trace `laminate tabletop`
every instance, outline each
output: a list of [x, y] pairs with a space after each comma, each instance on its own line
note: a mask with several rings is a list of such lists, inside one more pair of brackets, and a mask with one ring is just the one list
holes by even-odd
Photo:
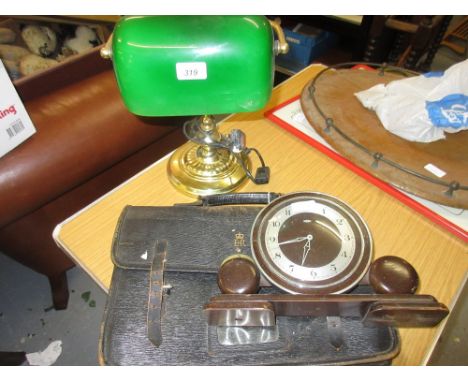
[[[406, 205], [264, 117], [265, 112], [299, 94], [303, 88], [323, 67], [319, 65], [312, 65], [274, 88], [271, 99], [265, 109], [257, 112], [231, 115], [219, 124], [222, 134], [236, 128], [246, 132], [247, 146], [257, 148], [262, 154], [266, 163], [271, 168], [271, 178], [268, 185], [256, 185], [249, 181], [239, 192], [257, 192], [270, 191], [282, 193], [301, 191], [315, 191], [330, 194], [341, 199], [353, 207], [367, 222], [373, 237], [375, 258], [388, 255], [395, 255], [404, 258], [416, 268], [420, 277], [420, 286], [418, 293], [432, 295], [450, 308], [468, 270], [468, 247], [464, 241], [429, 220]], [[54, 232], [54, 237], [58, 245], [106, 291], [109, 289], [113, 267], [110, 256], [113, 236], [120, 213], [126, 205], [145, 206], [168, 206], [178, 203], [189, 203], [194, 199], [177, 192], [169, 182], [167, 175], [167, 163], [170, 156], [166, 156], [57, 226]], [[393, 365], [419, 365], [424, 363], [440, 332], [443, 323], [435, 328], [400, 328], [401, 351], [393, 361]]]

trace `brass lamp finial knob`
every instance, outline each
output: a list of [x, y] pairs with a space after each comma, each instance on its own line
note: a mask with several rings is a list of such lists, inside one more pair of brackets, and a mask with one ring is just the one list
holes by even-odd
[[112, 38], [113, 36], [112, 33], [107, 41], [100, 50], [100, 55], [105, 59], [112, 59]]

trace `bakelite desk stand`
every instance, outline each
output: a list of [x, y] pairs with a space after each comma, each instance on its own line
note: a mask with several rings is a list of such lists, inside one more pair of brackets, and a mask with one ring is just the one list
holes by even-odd
[[[350, 204], [361, 214], [368, 224], [374, 240], [374, 258], [389, 255], [400, 256], [412, 264], [418, 272], [421, 281], [418, 293], [431, 295], [451, 308], [457, 293], [468, 270], [468, 245], [462, 240], [433, 223], [407, 206], [286, 131], [264, 118], [264, 112], [299, 94], [306, 83], [324, 67], [317, 65], [312, 65], [281, 84], [274, 89], [271, 100], [264, 110], [258, 112], [232, 115], [220, 124], [221, 133], [236, 128], [243, 130], [248, 138], [248, 145], [259, 149], [272, 172], [270, 184], [258, 186], [248, 182], [240, 191], [264, 192], [270, 191], [283, 193], [308, 190], [331, 194]], [[194, 200], [179, 193], [170, 185], [166, 172], [168, 157], [165, 157], [65, 221], [56, 227], [54, 237], [58, 245], [107, 292], [109, 288], [113, 267], [110, 256], [112, 239], [119, 215], [125, 205], [146, 206], [169, 206], [175, 203], [188, 203]], [[394, 365], [423, 365], [443, 326], [444, 322], [435, 328], [399, 329], [401, 340], [401, 352], [393, 361]]]

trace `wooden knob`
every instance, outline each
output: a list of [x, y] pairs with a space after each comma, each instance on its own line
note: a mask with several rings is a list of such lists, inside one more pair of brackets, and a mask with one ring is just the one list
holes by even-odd
[[387, 294], [414, 294], [419, 286], [419, 277], [416, 271], [410, 263], [403, 259], [395, 256], [385, 256], [374, 261], [371, 266], [369, 272], [369, 282], [376, 293]]
[[225, 259], [221, 265], [218, 274], [217, 280], [219, 288], [223, 294], [250, 294], [258, 292], [260, 281], [260, 275], [253, 261], [250, 257], [243, 255], [234, 255]]

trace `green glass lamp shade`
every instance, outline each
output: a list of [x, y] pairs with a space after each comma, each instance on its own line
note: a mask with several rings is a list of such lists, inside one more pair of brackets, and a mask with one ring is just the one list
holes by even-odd
[[142, 116], [168, 116], [220, 114], [255, 111], [264, 107], [270, 97], [273, 84], [274, 70], [273, 33], [268, 20], [262, 16], [150, 16], [138, 17], [125, 17], [116, 25], [113, 36], [112, 51], [114, 69], [122, 97], [126, 106], [132, 113]]

